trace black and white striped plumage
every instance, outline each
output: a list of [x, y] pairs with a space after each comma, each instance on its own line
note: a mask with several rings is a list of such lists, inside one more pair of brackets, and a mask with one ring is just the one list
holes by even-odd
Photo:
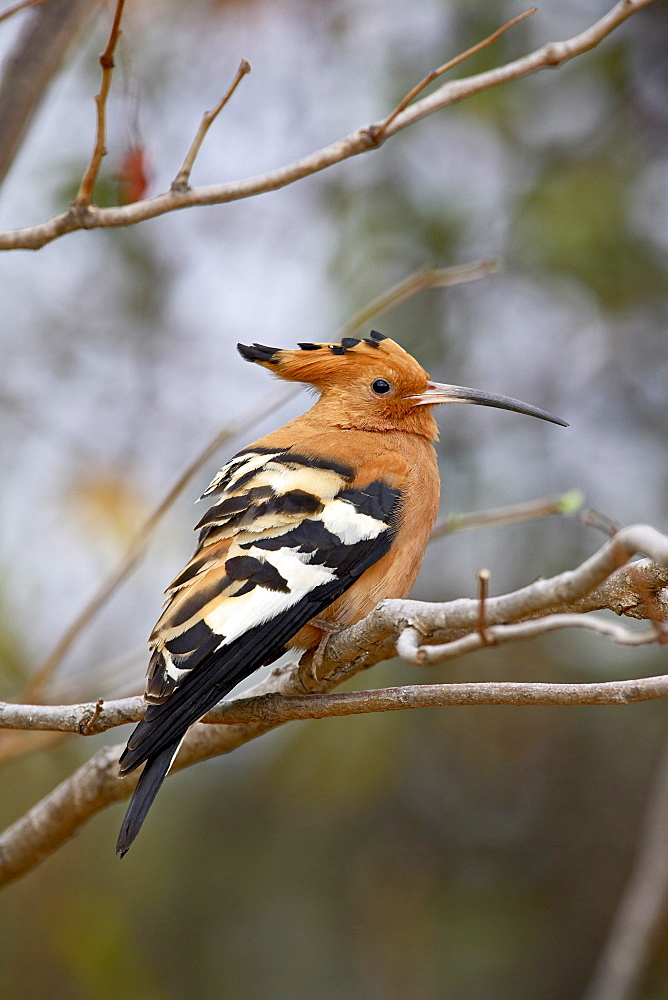
[[167, 590], [167, 605], [149, 640], [152, 651], [145, 695], [150, 706], [130, 738], [120, 762], [123, 775], [147, 761], [119, 836], [117, 850], [123, 855], [135, 837], [189, 726], [200, 718], [231, 689], [260, 666], [277, 658], [293, 636], [341, 595], [389, 550], [398, 524], [401, 492], [379, 479], [354, 487], [356, 470], [346, 464], [313, 456], [313, 449], [254, 446], [234, 456], [217, 475], [203, 496], [216, 499], [199, 523], [200, 535], [195, 555]]

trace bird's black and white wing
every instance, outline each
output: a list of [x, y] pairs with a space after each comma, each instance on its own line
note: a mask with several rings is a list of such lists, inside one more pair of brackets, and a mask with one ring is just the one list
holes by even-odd
[[[152, 649], [145, 696], [149, 704], [143, 720], [136, 727], [120, 760], [122, 775], [149, 761], [139, 782], [152, 787], [133, 835], [118, 842], [122, 853], [135, 836], [187, 729], [239, 682], [263, 664], [277, 658], [294, 635], [350, 587], [370, 567], [388, 551], [397, 529], [401, 492], [379, 479], [355, 487], [355, 470], [344, 464], [312, 457], [297, 450], [253, 447], [236, 455], [216, 477], [203, 496], [216, 499], [199, 523], [199, 542], [193, 558], [168, 589], [166, 607], [149, 641]], [[148, 775], [153, 761], [153, 779]]]

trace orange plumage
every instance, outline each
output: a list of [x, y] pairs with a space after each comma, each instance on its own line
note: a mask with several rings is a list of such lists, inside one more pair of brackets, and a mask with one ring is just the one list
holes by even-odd
[[434, 384], [421, 366], [395, 342], [375, 332], [364, 341], [346, 337], [341, 344], [301, 344], [299, 350], [238, 345], [242, 357], [265, 367], [280, 378], [310, 384], [320, 392], [311, 410], [245, 448], [226, 464], [204, 494], [216, 500], [199, 523], [200, 539], [194, 556], [168, 589], [165, 609], [150, 638], [151, 654], [145, 696], [149, 705], [120, 760], [122, 775], [146, 762], [120, 831], [117, 850], [124, 855], [135, 837], [188, 728], [254, 669], [277, 658], [287, 647], [313, 648], [323, 635], [318, 621], [345, 627], [362, 619], [384, 598], [406, 596], [416, 578], [439, 505], [439, 479], [433, 443], [438, 433], [430, 408], [441, 402], [471, 402], [524, 412], [557, 423], [564, 423], [543, 411], [514, 400], [456, 386]]

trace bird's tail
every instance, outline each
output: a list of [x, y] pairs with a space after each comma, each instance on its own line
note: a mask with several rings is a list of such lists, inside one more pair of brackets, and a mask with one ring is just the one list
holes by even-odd
[[148, 759], [134, 791], [123, 821], [116, 845], [116, 852], [123, 857], [135, 839], [180, 747], [182, 737], [180, 737], [156, 755]]

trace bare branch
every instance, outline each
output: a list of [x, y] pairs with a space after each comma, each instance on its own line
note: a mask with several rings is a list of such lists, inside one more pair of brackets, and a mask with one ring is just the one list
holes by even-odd
[[347, 322], [338, 332], [335, 339], [351, 336], [374, 319], [384, 314], [420, 292], [434, 288], [449, 287], [482, 279], [498, 270], [499, 266], [498, 261], [492, 260], [446, 268], [430, 269], [415, 272], [366, 305]]
[[511, 27], [535, 13], [538, 9], [533, 7], [509, 21], [483, 40], [429, 73], [426, 77], [410, 90], [394, 110], [379, 127], [375, 135], [377, 140], [381, 139], [387, 131], [392, 122], [406, 109], [417, 95], [436, 79], [475, 54], [487, 47], [494, 42]]
[[[488, 646], [502, 645], [507, 643], [530, 639], [557, 630], [568, 628], [580, 628], [596, 632], [611, 639], [618, 644], [634, 646], [657, 643], [657, 632], [652, 628], [637, 632], [632, 632], [616, 623], [593, 617], [589, 618], [579, 614], [556, 614], [513, 625], [500, 625], [488, 627], [484, 618], [480, 617], [477, 632], [465, 636], [460, 639], [437, 645], [424, 646], [416, 629], [410, 626], [403, 631], [397, 643], [397, 652], [406, 662], [422, 665], [428, 665], [452, 659]], [[478, 603], [479, 608], [487, 607], [482, 598]]]
[[[380, 144], [375, 137], [383, 122], [361, 128], [348, 136], [277, 170], [245, 180], [181, 191], [171, 191], [121, 207], [101, 208], [89, 204], [84, 213], [75, 206], [41, 224], [0, 234], [0, 250], [19, 249], [37, 249], [66, 234], [77, 230], [128, 226], [173, 211], [197, 205], [222, 204], [279, 189], [361, 153], [374, 149]], [[555, 67], [593, 48], [631, 15], [649, 4], [653, 0], [620, 0], [605, 16], [578, 35], [564, 41], [548, 43], [530, 54], [493, 70], [444, 84], [400, 113], [385, 129], [383, 139], [395, 134], [436, 111], [494, 87], [544, 69]]]
[[578, 513], [582, 508], [585, 498], [580, 490], [572, 489], [560, 495], [474, 512], [450, 515], [438, 521], [431, 532], [430, 542], [457, 531], [483, 527], [498, 526], [520, 523], [552, 515], [571, 516]]
[[588, 988], [583, 1000], [633, 1000], [637, 997], [651, 956], [651, 952], [661, 928], [668, 900], [668, 745], [663, 751], [641, 831], [639, 848], [633, 871], [621, 899], [606, 943]]
[[431, 707], [490, 705], [622, 705], [668, 697], [668, 674], [631, 680], [568, 684], [552, 683], [490, 682], [413, 685], [372, 690], [296, 696], [269, 694], [250, 699], [240, 699], [217, 707], [204, 719], [206, 723], [240, 724], [255, 721], [276, 724], [290, 721]]
[[33, 705], [6, 703], [0, 702], [0, 727], [7, 730], [25, 730], [76, 733], [83, 735], [95, 735], [121, 725], [138, 721], [142, 716], [146, 708], [146, 704], [141, 696], [127, 698], [69, 705]]
[[[409, 685], [349, 692], [300, 695], [275, 692], [242, 697], [222, 702], [209, 712], [201, 722], [206, 725], [238, 726], [258, 722], [275, 726], [291, 721], [431, 707], [493, 705], [618, 705], [668, 698], [668, 674], [641, 678], [591, 683], [474, 682]], [[141, 719], [146, 709], [144, 698], [138, 697], [65, 706], [19, 705], [0, 703], [0, 725], [10, 730], [44, 731], [94, 735]]]
[[47, 1], [45, 0], [23, 0], [0, 14], [0, 23], [1, 23], [9, 19], [15, 15], [29, 8], [41, 5]]
[[125, 555], [100, 586], [95, 594], [66, 630], [38, 670], [29, 678], [22, 695], [22, 700], [34, 699], [60, 664], [78, 637], [140, 561], [158, 524], [191, 479], [221, 447], [242, 430], [246, 431], [277, 409], [296, 393], [294, 389], [288, 390], [281, 388], [266, 398], [263, 404], [254, 404], [252, 411], [245, 414], [237, 421], [228, 425], [218, 432], [193, 459], [135, 534]]
[[[641, 679], [587, 684], [496, 683], [424, 685], [345, 693], [286, 697], [278, 693], [224, 703], [207, 716], [207, 720], [229, 723], [223, 726], [195, 725], [190, 731], [175, 763], [176, 770], [207, 758], [227, 752], [290, 719], [308, 719], [373, 712], [453, 705], [623, 705], [651, 699], [668, 697], [668, 675]], [[135, 774], [118, 779], [117, 760], [123, 748], [122, 744], [100, 751], [0, 836], [0, 885], [12, 881], [35, 866], [74, 834], [86, 821], [103, 808], [130, 795], [139, 777]], [[138, 717], [142, 708], [139, 699], [129, 699], [134, 702], [127, 714]], [[284, 676], [279, 682], [289, 695], [295, 679]], [[95, 711], [95, 705], [82, 706], [89, 721]], [[113, 711], [109, 703], [103, 707], [98, 723], [106, 711]], [[36, 706], [37, 713], [57, 710]], [[87, 721], [79, 721], [79, 732]]]
[[171, 185], [171, 191], [177, 191], [188, 190], [191, 171], [203, 141], [211, 125], [232, 96], [243, 77], [251, 71], [251, 67], [246, 59], [242, 59], [233, 81], [227, 92], [215, 108], [211, 111], [205, 112], [196, 135], [180, 169]]
[[[633, 584], [647, 603], [647, 593], [657, 582], [653, 564], [641, 562], [610, 573], [611, 562], [643, 550], [663, 561], [664, 573], [657, 578], [662, 586], [668, 566], [668, 537], [645, 525], [625, 528], [579, 568], [547, 580], [539, 580], [517, 592], [494, 598], [484, 595], [484, 614], [481, 618], [481, 600], [462, 599], [439, 604], [400, 600], [384, 601], [363, 621], [339, 633], [333, 633], [320, 655], [319, 678], [309, 677], [321, 692], [330, 689], [344, 677], [397, 652], [411, 663], [427, 664], [461, 655], [483, 646], [535, 637], [560, 628], [573, 627], [589, 629], [622, 644], [636, 646], [663, 640], [654, 628], [633, 633], [617, 623], [573, 613], [538, 615], [562, 601], [562, 607], [573, 607], [574, 600], [581, 600], [585, 579], [590, 590], [607, 566], [612, 581], [625, 575], [623, 589]], [[0, 729], [57, 730], [91, 735], [140, 718], [145, 705], [140, 697], [110, 701], [66, 706], [13, 705], [0, 703]], [[206, 717], [206, 721], [233, 723], [260, 720], [274, 724], [304, 715], [267, 715], [264, 707], [258, 716], [251, 702], [268, 693], [299, 694], [308, 673], [294, 666], [273, 674], [241, 699], [223, 703]], [[448, 633], [457, 637], [442, 646], [424, 646], [425, 634], [436, 635]], [[646, 679], [652, 692], [656, 678]], [[618, 587], [614, 584], [608, 593], [618, 594]], [[574, 690], [583, 691], [588, 686], [574, 685]], [[555, 691], [571, 689], [557, 684]], [[613, 690], [604, 685], [602, 691]]]
[[[660, 594], [668, 584], [668, 538], [649, 526], [635, 526], [624, 529], [579, 568], [548, 580], [540, 580], [512, 594], [487, 599], [485, 605], [486, 627], [508, 624], [555, 612], [568, 613], [607, 609], [629, 616], [660, 622], [668, 621], [668, 604]], [[436, 604], [403, 600], [385, 601], [362, 622], [331, 637], [323, 665], [324, 674], [340, 670], [343, 663], [356, 662], [361, 649], [372, 658], [350, 672], [372, 665], [393, 652], [397, 636], [410, 624], [418, 631], [422, 640], [459, 639], [478, 628], [480, 606], [478, 600], [460, 599], [452, 602]], [[41, 670], [29, 683], [24, 701], [34, 696], [54, 668], [57, 653], [61, 657], [106, 597], [111, 584], [119, 585], [124, 567], [118, 567], [113, 580], [109, 579], [88, 608], [70, 628]], [[638, 562], [614, 571], [615, 566], [639, 551], [648, 551], [655, 562]], [[171, 495], [187, 480], [190, 470], [186, 470], [151, 518], [157, 518]], [[220, 442], [209, 444], [196, 461], [202, 464]], [[595, 628], [612, 637], [609, 622], [602, 626], [588, 624], [577, 627]], [[128, 553], [126, 573], [133, 567]], [[228, 427], [222, 434], [232, 434]]]
[[102, 70], [102, 79], [99, 93], [95, 96], [96, 110], [96, 134], [95, 143], [91, 159], [82, 179], [78, 192], [72, 204], [73, 209], [81, 209], [87, 207], [90, 203], [102, 160], [107, 152], [105, 144], [106, 140], [106, 105], [111, 84], [114, 66], [114, 54], [120, 34], [120, 26], [125, 0], [118, 0], [107, 45], [99, 60]]
[[[539, 579], [531, 585], [513, 593], [487, 600], [485, 608], [487, 625], [504, 625], [546, 614], [554, 610], [585, 610], [574, 605], [586, 597], [617, 569], [638, 553], [647, 555], [660, 566], [668, 568], [668, 537], [647, 525], [636, 525], [622, 529], [596, 553], [577, 568], [546, 580]], [[477, 627], [480, 603], [475, 600], [461, 599], [444, 605], [407, 601], [385, 601], [363, 622], [366, 627], [377, 615], [378, 626], [382, 622], [388, 631], [393, 627], [399, 631], [410, 625], [425, 638], [436, 639], [438, 631], [461, 629], [471, 631]], [[668, 621], [668, 605], [657, 598], [649, 616], [653, 621]], [[360, 626], [354, 626], [342, 634], [347, 635]], [[633, 574], [634, 566], [626, 571]], [[446, 614], [440, 612], [447, 608]]]

